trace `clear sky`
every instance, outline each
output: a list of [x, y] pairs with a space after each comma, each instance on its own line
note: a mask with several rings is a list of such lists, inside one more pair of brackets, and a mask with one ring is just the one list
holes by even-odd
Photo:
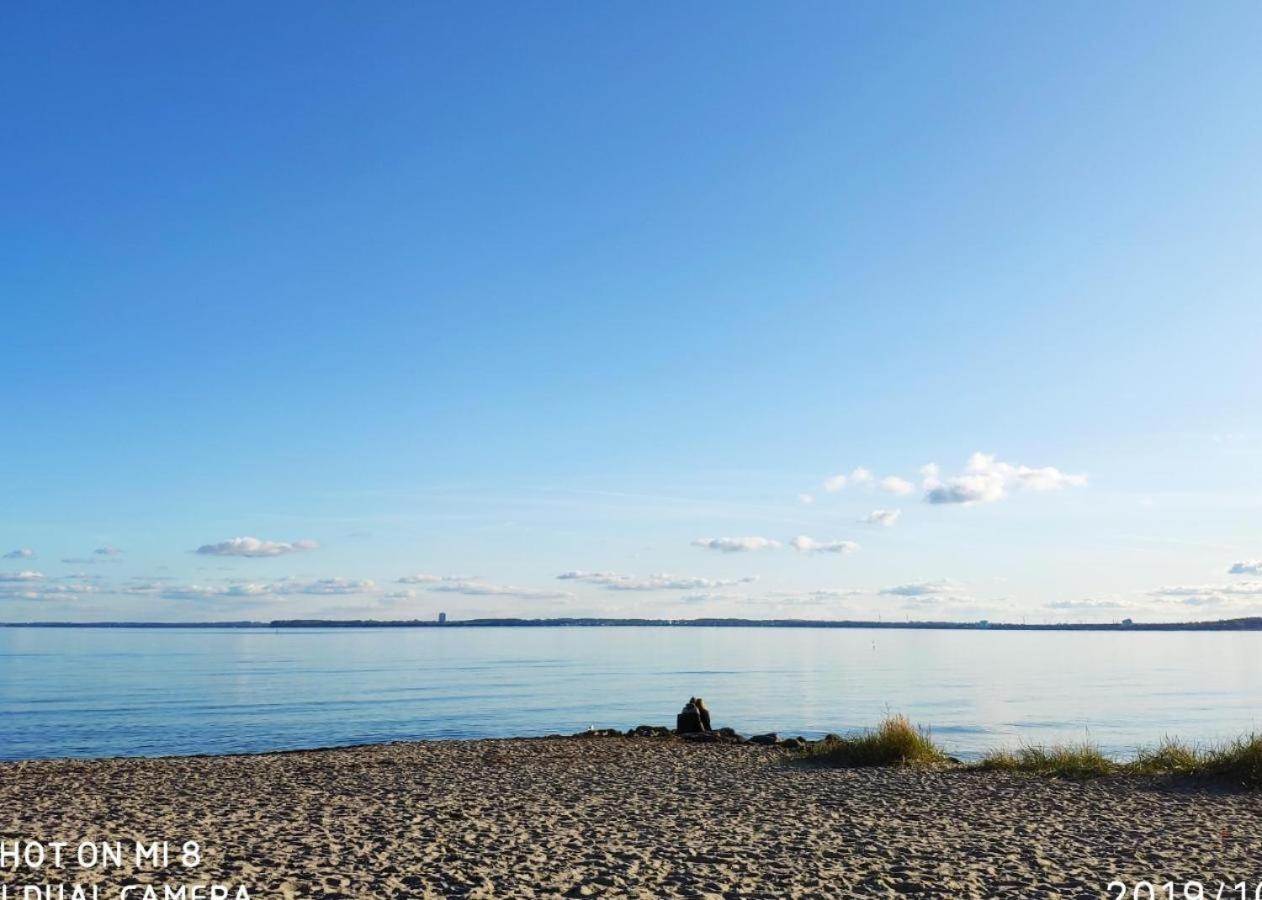
[[1262, 6], [1255, 3], [684, 3], [253, 3], [7, 4], [0, 12], [0, 296], [6, 406], [0, 436], [0, 621], [52, 620], [592, 615], [1174, 620], [1262, 614]]

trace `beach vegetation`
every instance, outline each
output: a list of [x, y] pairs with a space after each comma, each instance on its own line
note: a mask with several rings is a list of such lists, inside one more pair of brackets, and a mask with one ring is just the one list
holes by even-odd
[[947, 761], [947, 756], [933, 741], [927, 729], [913, 725], [905, 715], [895, 715], [887, 718], [876, 727], [852, 736], [840, 737], [835, 736], [809, 744], [803, 751], [803, 757], [819, 762], [846, 767], [905, 765], [941, 763]]
[[[1140, 748], [1129, 760], [1112, 757], [1091, 741], [997, 749], [962, 767], [975, 772], [1013, 772], [1080, 781], [1109, 776], [1184, 776], [1218, 781], [1248, 788], [1262, 788], [1262, 732], [1215, 745], [1193, 745], [1168, 736], [1155, 746]], [[796, 753], [798, 759], [841, 767], [867, 767], [959, 763], [934, 742], [927, 728], [913, 724], [906, 715], [891, 715], [875, 727], [849, 736], [834, 735], [802, 745]]]
[[1003, 749], [991, 752], [974, 764], [975, 768], [985, 771], [1018, 771], [1077, 780], [1081, 780], [1115, 774], [1119, 771], [1119, 764], [1105, 755], [1099, 748], [1087, 741], [1050, 747], [1036, 746], [1027, 746], [1012, 750]]
[[1150, 776], [1187, 776], [1223, 781], [1250, 788], [1262, 788], [1262, 734], [1251, 734], [1217, 746], [1199, 747], [1168, 737], [1154, 747], [1141, 748], [1131, 760], [1121, 761], [1110, 758], [1095, 745], [1088, 742], [1050, 746], [1026, 746], [1015, 750], [1003, 749], [990, 752], [971, 765], [974, 770], [1025, 772], [1045, 776], [1082, 780], [1111, 775]]

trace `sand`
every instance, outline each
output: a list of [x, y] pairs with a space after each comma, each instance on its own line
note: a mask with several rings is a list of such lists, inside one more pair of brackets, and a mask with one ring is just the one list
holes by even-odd
[[[467, 742], [426, 742], [255, 756], [8, 763], [0, 766], [0, 838], [25, 840], [200, 841], [206, 857], [191, 873], [162, 871], [157, 882], [245, 884], [252, 898], [613, 896], [650, 897], [828, 897], [833, 896], [1104, 897], [1110, 880], [1206, 881], [1212, 897], [1219, 880], [1262, 882], [1262, 794], [1165, 780], [1109, 779], [1080, 784], [1010, 774], [908, 769], [837, 770], [793, 763], [777, 748], [695, 744], [652, 738], [573, 738]], [[129, 866], [69, 873], [64, 880], [98, 884], [105, 899], [136, 879]], [[9, 884], [62, 880], [60, 874], [4, 871], [0, 879]]]

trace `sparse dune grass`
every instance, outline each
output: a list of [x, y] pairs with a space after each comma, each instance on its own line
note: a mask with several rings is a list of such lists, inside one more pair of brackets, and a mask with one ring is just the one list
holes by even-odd
[[1255, 733], [1235, 740], [1211, 750], [1205, 756], [1204, 773], [1213, 777], [1231, 781], [1250, 788], [1262, 788], [1262, 734]]
[[1049, 747], [1032, 746], [1011, 750], [999, 750], [988, 754], [975, 764], [975, 768], [986, 771], [1022, 771], [1041, 775], [1081, 780], [1114, 774], [1120, 770], [1119, 764], [1106, 756], [1094, 745], [1086, 742]]
[[971, 766], [982, 771], [1014, 771], [1079, 780], [1112, 775], [1153, 776], [1179, 775], [1219, 780], [1250, 788], [1262, 788], [1262, 734], [1252, 734], [1215, 747], [1204, 749], [1168, 737], [1155, 747], [1140, 749], [1132, 760], [1122, 762], [1109, 758], [1094, 744], [1084, 743], [1045, 747], [1035, 746], [993, 751]]
[[[1219, 745], [1202, 747], [1168, 737], [1155, 746], [1139, 749], [1131, 760], [1118, 760], [1107, 755], [1096, 745], [1087, 741], [1046, 746], [1036, 745], [994, 750], [963, 768], [974, 771], [1018, 772], [1079, 781], [1109, 776], [1186, 776], [1214, 780], [1254, 789], [1262, 788], [1262, 733], [1248, 735]], [[841, 767], [893, 766], [957, 762], [933, 742], [928, 729], [916, 726], [904, 715], [891, 715], [874, 728], [849, 737], [831, 737], [807, 744], [799, 753], [801, 759]]]
[[853, 767], [922, 764], [944, 762], [947, 758], [944, 752], [933, 743], [927, 730], [914, 726], [906, 716], [896, 715], [886, 719], [876, 728], [854, 736], [815, 742], [804, 751], [804, 756], [809, 759], [838, 766]]
[[1200, 773], [1204, 766], [1205, 754], [1199, 749], [1168, 737], [1154, 748], [1142, 748], [1138, 751], [1134, 760], [1127, 764], [1127, 770], [1130, 774], [1145, 775], [1179, 774], [1188, 775]]

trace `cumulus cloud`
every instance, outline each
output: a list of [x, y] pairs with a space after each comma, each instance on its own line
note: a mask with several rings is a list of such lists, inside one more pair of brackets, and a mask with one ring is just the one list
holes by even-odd
[[880, 480], [879, 485], [882, 490], [893, 495], [904, 496], [913, 492], [916, 489], [913, 483], [897, 476], [886, 476]]
[[1160, 603], [1199, 608], [1253, 609], [1262, 603], [1262, 582], [1234, 582], [1230, 584], [1165, 586], [1149, 593]]
[[206, 585], [172, 585], [155, 582], [135, 581], [126, 589], [126, 593], [150, 595], [156, 592], [164, 599], [247, 601], [277, 600], [294, 595], [332, 596], [375, 594], [379, 590], [373, 581], [331, 577], [309, 580], [294, 578], [284, 578], [269, 582], [237, 581]]
[[915, 597], [948, 595], [956, 592], [957, 587], [954, 583], [944, 579], [939, 581], [929, 581], [909, 583], [891, 586], [882, 589], [878, 592], [883, 595], [890, 595], [904, 597]]
[[901, 514], [900, 510], [876, 509], [871, 512], [860, 521], [866, 524], [878, 525], [886, 527], [891, 527], [897, 522]]
[[24, 547], [15, 549], [3, 555], [3, 559], [35, 559], [35, 552], [29, 548]]
[[780, 548], [780, 542], [768, 538], [757, 536], [746, 536], [744, 537], [732, 537], [702, 538], [692, 541], [692, 545], [725, 553], [746, 552]]
[[848, 479], [847, 475], [843, 474], [838, 474], [825, 479], [822, 485], [824, 492], [834, 493], [841, 490], [846, 486]]
[[256, 558], [280, 556], [302, 551], [315, 549], [319, 546], [315, 541], [305, 540], [290, 542], [272, 541], [246, 536], [200, 546], [195, 552], [204, 555], [246, 557]]
[[432, 585], [428, 590], [436, 592], [455, 593], [473, 596], [485, 596], [532, 600], [564, 600], [573, 599], [573, 595], [567, 592], [560, 592], [486, 583], [479, 580], [466, 579], [468, 580], [444, 580]]
[[814, 496], [808, 493], [799, 493], [798, 498], [799, 502], [805, 505], [810, 505], [814, 503]]
[[377, 589], [373, 580], [360, 580], [340, 578], [325, 578], [308, 581], [286, 579], [272, 584], [273, 592], [280, 594], [339, 595], [371, 593]]
[[728, 592], [702, 592], [682, 596], [678, 599], [685, 604], [695, 605], [711, 603], [743, 603], [751, 600], [747, 596]]
[[1013, 465], [998, 461], [994, 455], [977, 452], [971, 455], [963, 473], [943, 480], [936, 465], [931, 463], [922, 469], [925, 500], [933, 504], [966, 504], [992, 502], [1003, 499], [1009, 492], [1017, 490], [1045, 491], [1085, 485], [1088, 477], [1064, 473], [1053, 467], [1032, 468], [1024, 465]]
[[828, 553], [846, 555], [860, 548], [856, 542], [846, 540], [826, 541], [818, 541], [806, 535], [800, 535], [794, 538], [791, 545], [797, 551], [807, 553]]
[[1252, 560], [1233, 563], [1229, 570], [1229, 574], [1238, 575], [1262, 575], [1262, 561]]
[[60, 578], [55, 583], [46, 578], [41, 572], [27, 571], [0, 573], [0, 601], [43, 601], [72, 600], [82, 595], [98, 592], [99, 587], [93, 583], [75, 578]]
[[49, 583], [41, 581], [23, 582], [0, 582], [0, 601], [64, 601], [73, 600], [85, 594], [96, 593], [99, 589], [96, 585], [83, 582], [57, 583]]
[[873, 473], [867, 467], [857, 466], [849, 473], [840, 473], [826, 478], [822, 485], [824, 491], [834, 493], [843, 489], [849, 484], [858, 484], [871, 482], [874, 478]]
[[254, 601], [276, 596], [271, 584], [239, 583], [224, 585], [188, 585], [163, 587], [159, 594], [163, 599], [184, 600], [221, 600]]
[[1082, 599], [1071, 599], [1054, 601], [1046, 604], [1045, 609], [1060, 611], [1074, 611], [1085, 612], [1118, 610], [1131, 608], [1126, 604], [1116, 599], [1106, 599], [1084, 598]]
[[751, 583], [757, 580], [753, 575], [736, 579], [715, 579], [664, 574], [645, 576], [634, 576], [603, 572], [569, 571], [556, 576], [560, 580], [576, 581], [603, 587], [609, 590], [629, 591], [680, 590], [712, 590], [718, 588]]
[[0, 582], [7, 583], [16, 583], [38, 581], [44, 579], [43, 573], [36, 571], [26, 570], [17, 572], [0, 572]]

